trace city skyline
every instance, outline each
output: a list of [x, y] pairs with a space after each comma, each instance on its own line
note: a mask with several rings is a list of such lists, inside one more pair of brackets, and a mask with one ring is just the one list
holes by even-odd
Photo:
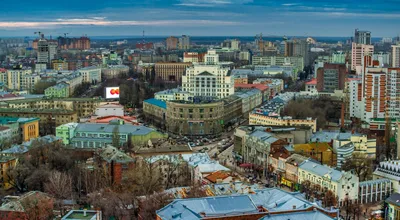
[[395, 28], [400, 18], [400, 14], [395, 13], [400, 9], [400, 2], [396, 0], [379, 1], [375, 0], [369, 1], [360, 5], [356, 2], [336, 1], [327, 0], [316, 2], [305, 0], [280, 1], [238, 0], [172, 0], [168, 1], [152, 0], [137, 1], [123, 0], [101, 2], [90, 0], [83, 2], [76, 0], [64, 1], [55, 4], [48, 0], [38, 2], [24, 1], [11, 2], [4, 6], [4, 10], [8, 12], [0, 15], [0, 36], [33, 36], [33, 31], [41, 31], [48, 35], [60, 35], [67, 32], [72, 36], [81, 36], [86, 34], [90, 36], [139, 36], [145, 29], [146, 35], [159, 36], [188, 34], [194, 36], [250, 36], [262, 32], [267, 35], [314, 36], [326, 36], [337, 37], [352, 36], [355, 28], [363, 29], [371, 31], [373, 37], [393, 37], [399, 35]]

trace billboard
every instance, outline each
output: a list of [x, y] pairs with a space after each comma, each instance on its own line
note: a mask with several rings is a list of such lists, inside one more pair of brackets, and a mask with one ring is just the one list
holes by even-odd
[[119, 99], [120, 92], [119, 87], [106, 87], [105, 90], [105, 98], [108, 99]]

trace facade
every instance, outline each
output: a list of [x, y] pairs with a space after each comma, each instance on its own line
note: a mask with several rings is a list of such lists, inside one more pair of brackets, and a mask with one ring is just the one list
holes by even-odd
[[359, 178], [351, 172], [342, 172], [334, 169], [309, 160], [307, 160], [299, 165], [298, 173], [299, 171], [299, 184], [307, 180], [312, 184], [320, 186], [322, 190], [330, 190], [337, 196], [339, 205], [347, 199], [354, 202], [358, 201], [359, 185]]
[[81, 73], [83, 78], [83, 82], [87, 82], [89, 83], [96, 84], [102, 82], [101, 73], [101, 68], [99, 67], [93, 66], [89, 66], [91, 67], [87, 67], [79, 69], [79, 70], [77, 71]]
[[391, 220], [393, 220], [400, 219], [400, 195], [399, 193], [395, 193], [385, 200], [385, 201], [388, 205], [387, 209], [385, 211], [387, 215], [386, 219]]
[[70, 95], [69, 85], [66, 83], [62, 82], [60, 83], [59, 83], [54, 86], [48, 88], [43, 92], [45, 92], [45, 96], [48, 97], [64, 98], [68, 98]]
[[190, 37], [186, 35], [181, 35], [183, 36], [179, 38], [179, 42], [178, 43], [179, 49], [183, 50], [187, 50], [190, 49], [191, 45]]
[[375, 52], [372, 57], [373, 60], [379, 62], [379, 66], [382, 67], [390, 67], [391, 65], [392, 60], [391, 57], [391, 53], [379, 52]]
[[400, 44], [396, 44], [398, 45], [392, 45], [392, 67], [400, 67]]
[[210, 97], [223, 98], [232, 95], [234, 92], [234, 81], [233, 77], [229, 73], [230, 69], [219, 65], [203, 65], [195, 65], [186, 69], [186, 75], [182, 76], [182, 87], [183, 91], [190, 92], [193, 96]]
[[318, 93], [317, 86], [317, 79], [313, 78], [311, 81], [307, 82], [305, 86], [305, 90], [306, 92], [311, 94], [314, 95], [312, 94], [316, 94]]
[[284, 176], [281, 177], [281, 183], [293, 189], [298, 189], [298, 178], [299, 174], [298, 169], [299, 165], [304, 162], [308, 158], [298, 154], [293, 154], [286, 158], [285, 167], [285, 172]]
[[118, 131], [121, 146], [127, 143], [130, 138], [131, 143], [139, 145], [147, 143], [147, 141], [153, 138], [164, 138], [165, 135], [145, 126], [138, 126], [127, 124], [116, 124], [118, 123], [103, 124], [79, 123], [79, 125], [75, 127], [72, 137], [68, 137], [70, 141], [72, 146], [76, 148], [102, 148], [112, 143], [112, 139], [114, 131]]
[[64, 83], [68, 84], [69, 90], [69, 95], [68, 97], [73, 95], [75, 91], [76, 88], [82, 84], [83, 80], [83, 76], [78, 72], [74, 72], [74, 73], [69, 74], [64, 77], [61, 78], [57, 80], [57, 83]]
[[115, 78], [119, 77], [121, 74], [128, 74], [129, 70], [129, 67], [124, 65], [108, 65], [107, 67], [103, 68], [102, 69], [102, 73], [104, 76], [104, 77], [108, 79]]
[[152, 124], [155, 124], [160, 126], [161, 128], [166, 122], [167, 106], [166, 102], [158, 99], [150, 99], [143, 101], [143, 111], [146, 118], [147, 119], [149, 119]]
[[56, 135], [57, 137], [62, 139], [62, 143], [65, 145], [70, 145], [71, 143], [71, 137], [75, 136], [74, 135], [74, 132], [76, 128], [79, 124], [80, 123], [76, 123], [72, 122], [73, 123], [69, 123], [61, 125], [56, 128]]
[[90, 38], [83, 36], [78, 38], [74, 38], [62, 37], [61, 36], [57, 38], [58, 44], [60, 48], [66, 50], [71, 49], [82, 50], [86, 50], [90, 49]]
[[9, 178], [11, 177], [7, 174], [11, 171], [9, 170], [13, 168], [16, 166], [18, 159], [17, 157], [13, 156], [0, 156], [0, 160], [1, 180], [0, 186], [2, 189], [7, 190], [13, 187], [12, 182], [14, 180]]
[[257, 112], [251, 112], [249, 115], [249, 124], [251, 125], [255, 125], [276, 126], [289, 126], [287, 127], [294, 126], [301, 126], [312, 127], [312, 128], [315, 133], [317, 129], [316, 120], [316, 119], [309, 118], [303, 119], [294, 119], [291, 117], [281, 117], [271, 116], [255, 113]]
[[73, 122], [78, 122], [78, 117], [76, 113], [72, 111], [67, 110], [53, 109], [41, 109], [40, 111], [37, 109], [22, 109], [4, 108], [0, 108], [0, 116], [7, 117], [32, 117], [40, 119], [39, 124], [39, 134], [41, 135], [54, 134], [56, 126], [66, 123]]
[[124, 116], [124, 106], [121, 105], [116, 103], [106, 103], [108, 104], [101, 105], [97, 107], [95, 111], [95, 115], [99, 117], [108, 116]]
[[25, 77], [32, 74], [32, 70], [30, 69], [24, 69], [17, 67], [11, 70], [7, 70], [6, 74], [1, 78], [3, 78], [3, 82], [6, 82], [7, 88], [11, 90], [21, 90], [25, 89], [22, 85], [24, 80], [26, 80]]
[[384, 161], [380, 162], [378, 167], [377, 167], [373, 173], [373, 178], [374, 180], [381, 179], [389, 179], [391, 182], [391, 187], [393, 188], [394, 192], [399, 192], [400, 188], [400, 161], [398, 160], [394, 160], [390, 161]]
[[251, 90], [240, 92], [236, 92], [235, 95], [242, 99], [242, 111], [243, 115], [246, 115], [255, 108], [262, 104], [263, 100], [263, 96], [260, 90], [256, 89], [251, 89]]
[[253, 56], [252, 59], [252, 65], [262, 65], [279, 66], [283, 66], [288, 64], [292, 64], [297, 70], [303, 70], [305, 65], [303, 57], [299, 56], [273, 56]]
[[29, 98], [31, 99], [11, 100], [6, 102], [6, 106], [7, 108], [24, 110], [25, 109], [28, 111], [56, 110], [63, 110], [72, 111], [76, 113], [80, 117], [86, 117], [92, 115], [95, 111], [96, 108], [100, 105], [102, 100], [90, 98]]
[[248, 76], [246, 75], [234, 75], [234, 82], [235, 86], [237, 84], [248, 84]]
[[400, 117], [400, 68], [388, 68], [387, 71], [387, 80], [386, 84], [387, 88], [387, 100], [388, 98], [387, 105], [387, 111], [389, 115], [389, 117], [399, 119]]
[[101, 151], [100, 155], [101, 161], [104, 169], [108, 171], [108, 173], [112, 174], [111, 177], [111, 182], [115, 184], [121, 184], [121, 182], [125, 175], [125, 172], [133, 169], [135, 164], [135, 160], [133, 158], [126, 154], [122, 152], [116, 147], [109, 145], [108, 145]]
[[173, 36], [171, 36], [167, 38], [166, 41], [166, 49], [169, 50], [177, 50], [178, 48], [179, 39]]
[[333, 167], [337, 167], [337, 154], [335, 153], [333, 148], [327, 143], [322, 143], [314, 142], [316, 143], [297, 144], [293, 145], [293, 149], [295, 153], [300, 154], [307, 157], [310, 157], [316, 161], [320, 162], [319, 163]]
[[349, 79], [347, 83], [349, 94], [349, 101], [350, 99], [349, 108], [349, 114], [351, 118], [357, 118], [361, 119], [363, 116], [363, 112], [364, 106], [362, 94], [363, 89], [362, 84], [363, 84], [361, 78], [357, 78], [355, 79]]
[[52, 69], [57, 70], [68, 70], [68, 62], [65, 60], [53, 60], [52, 63]]
[[163, 81], [170, 82], [181, 82], [182, 77], [185, 73], [186, 69], [191, 66], [191, 63], [174, 63], [170, 62], [172, 63], [156, 63], [154, 68], [155, 72], [157, 78], [161, 78]]
[[11, 128], [9, 127], [4, 126], [0, 126], [0, 143], [2, 143], [7, 140], [11, 139], [13, 136], [13, 132]]
[[347, 54], [342, 51], [339, 51], [332, 53], [331, 63], [344, 64], [346, 63], [346, 60]]
[[362, 44], [371, 45], [371, 32], [369, 31], [360, 31], [359, 29], [355, 29], [355, 31], [354, 42], [358, 44]]
[[364, 87], [363, 95], [365, 100], [364, 115], [363, 120], [369, 123], [372, 118], [385, 118], [386, 102], [386, 97], [388, 96], [387, 92], [387, 75], [384, 69], [380, 68], [367, 68], [366, 73], [364, 74], [363, 89]]
[[323, 68], [319, 68], [317, 71], [317, 90], [321, 92], [323, 91], [332, 93], [335, 90], [343, 90], [345, 86], [345, 84], [347, 77], [347, 69], [345, 64], [331, 64], [325, 63]]
[[261, 84], [236, 84], [235, 82], [235, 90], [236, 92], [247, 91], [251, 90], [256, 89], [260, 91], [262, 95], [262, 103], [263, 103], [270, 99], [271, 94], [270, 91], [271, 91], [268, 86]]
[[351, 67], [351, 71], [352, 70], [356, 71], [357, 74], [361, 74], [364, 72], [364, 68], [367, 66], [365, 62], [364, 64], [364, 57], [367, 56], [372, 56], [374, 52], [374, 46], [372, 45], [368, 45], [362, 44], [352, 43]]
[[[29, 117], [23, 118], [25, 117], [14, 117], [7, 115], [1, 114], [0, 112], [0, 125], [5, 126], [11, 128], [14, 135], [13, 135], [9, 137], [14, 138], [13, 136], [17, 134], [21, 141], [29, 141], [30, 139], [37, 138], [39, 135], [39, 118]], [[15, 128], [19, 128], [18, 129], [15, 134]]]
[[187, 135], [200, 135], [217, 134], [223, 131], [224, 120], [224, 103], [221, 101], [217, 101], [210, 103], [182, 103], [175, 101], [167, 102], [167, 106], [166, 123], [168, 131], [176, 134]]
[[170, 89], [158, 92], [154, 94], [155, 99], [159, 100], [168, 101], [180, 100], [183, 101], [189, 101], [189, 98], [192, 98], [192, 94], [191, 96], [189, 92], [182, 91], [182, 89], [178, 87], [179, 88]]
[[200, 63], [204, 62], [204, 59], [205, 53], [191, 52], [185, 52], [183, 56], [183, 62], [186, 63]]

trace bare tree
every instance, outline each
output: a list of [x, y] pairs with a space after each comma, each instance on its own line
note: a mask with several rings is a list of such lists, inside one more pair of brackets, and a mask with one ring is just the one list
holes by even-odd
[[160, 170], [160, 167], [158, 163], [152, 163], [146, 160], [142, 160], [133, 170], [127, 172], [126, 177], [122, 181], [122, 185], [130, 184], [130, 188], [126, 190], [134, 191], [138, 196], [144, 195], [148, 195], [161, 190], [162, 188], [162, 178]]
[[52, 171], [49, 176], [49, 180], [45, 185], [45, 191], [52, 196], [57, 199], [71, 199], [72, 197], [72, 177], [68, 174], [57, 171]]
[[168, 193], [162, 192], [160, 193], [156, 193], [152, 195], [148, 195], [140, 198], [139, 201], [138, 215], [140, 219], [156, 219], [156, 211], [164, 207], [170, 203], [173, 199], [173, 196]]
[[301, 184], [300, 191], [305, 194], [306, 199], [310, 199], [311, 195], [312, 195], [311, 182], [307, 180], [303, 181]]
[[[53, 202], [54, 202], [52, 198], [47, 196], [43, 193], [37, 192], [34, 193], [36, 194], [30, 196], [26, 198], [21, 201], [21, 205], [23, 206], [25, 215], [26, 215], [27, 219], [37, 220], [52, 219], [53, 215]], [[20, 219], [18, 218], [11, 218], [14, 219]], [[16, 212], [14, 212], [18, 214], [20, 213]]]
[[342, 166], [342, 170], [348, 171], [353, 170], [354, 170], [355, 174], [358, 176], [360, 181], [364, 181], [369, 179], [369, 178], [372, 174], [372, 167], [373, 163], [372, 159], [368, 158], [368, 156], [364, 154], [358, 153], [353, 153], [353, 155], [351, 159], [346, 160], [344, 164]]
[[326, 191], [323, 198], [323, 202], [325, 206], [325, 207], [336, 206], [337, 204], [337, 202], [335, 194], [330, 190], [329, 190], [327, 191]]

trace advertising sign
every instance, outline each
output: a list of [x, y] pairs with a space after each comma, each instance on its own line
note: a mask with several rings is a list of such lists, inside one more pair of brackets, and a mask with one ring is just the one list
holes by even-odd
[[108, 99], [118, 99], [120, 94], [120, 92], [119, 87], [106, 87], [105, 90], [106, 90], [105, 93], [106, 93], [105, 98]]

